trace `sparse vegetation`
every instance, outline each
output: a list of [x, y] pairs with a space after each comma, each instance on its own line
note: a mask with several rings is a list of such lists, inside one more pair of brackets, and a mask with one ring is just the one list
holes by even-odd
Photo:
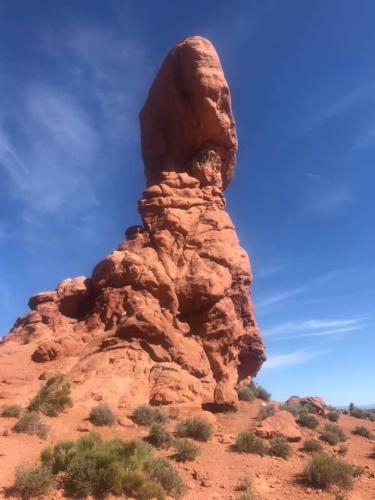
[[318, 440], [314, 439], [310, 439], [305, 441], [302, 448], [303, 451], [309, 453], [315, 453], [320, 452], [322, 451], [322, 447]]
[[313, 415], [306, 413], [301, 413], [298, 418], [297, 422], [300, 426], [305, 427], [311, 429], [315, 429], [319, 426], [319, 422]]
[[317, 410], [314, 405], [307, 403], [301, 404], [303, 403], [284, 403], [284, 404], [280, 406], [280, 409], [288, 411], [296, 418], [303, 414], [316, 414]]
[[356, 426], [354, 430], [353, 429], [353, 434], [358, 435], [359, 435], [368, 439], [372, 439], [373, 438], [373, 434], [371, 433], [369, 429], [364, 426]]
[[339, 442], [342, 442], [346, 440], [346, 436], [342, 428], [340, 427], [336, 424], [332, 423], [329, 423], [325, 425], [325, 431], [331, 432], [337, 435], [338, 437]]
[[354, 473], [354, 469], [350, 464], [331, 455], [324, 453], [316, 453], [311, 459], [304, 471], [304, 477], [307, 483], [316, 488], [326, 489], [333, 485], [344, 488], [350, 488], [352, 485]]
[[240, 386], [237, 390], [237, 392], [239, 400], [249, 402], [255, 400], [255, 396], [254, 393], [251, 388], [247, 385], [242, 385], [244, 386]]
[[132, 440], [127, 441], [117, 438], [107, 441], [103, 441], [99, 434], [90, 434], [75, 441], [65, 441], [44, 450], [41, 455], [42, 464], [55, 475], [60, 472], [64, 472], [62, 477], [65, 490], [69, 497], [104, 496], [110, 493], [119, 496], [124, 495], [146, 500], [153, 498], [163, 500], [168, 494], [178, 498], [182, 495], [184, 488], [181, 478], [167, 459], [152, 457], [150, 446], [142, 441]]
[[25, 412], [16, 423], [13, 428], [14, 431], [18, 433], [24, 433], [30, 435], [35, 435], [43, 439], [47, 438], [48, 431], [48, 427], [42, 420], [39, 414], [34, 412]]
[[134, 411], [132, 417], [133, 421], [139, 425], [149, 426], [155, 423], [165, 423], [168, 419], [168, 415], [164, 411], [159, 408], [146, 404], [137, 407]]
[[270, 442], [269, 453], [274, 456], [280, 457], [286, 459], [288, 459], [292, 453], [292, 450], [290, 445], [286, 438], [282, 437], [274, 437]]
[[346, 455], [348, 451], [348, 447], [345, 444], [341, 443], [338, 448], [337, 451], [338, 454], [342, 456], [344, 456]]
[[50, 417], [54, 417], [61, 413], [66, 408], [72, 406], [72, 401], [70, 395], [70, 384], [66, 382], [63, 375], [57, 374], [47, 380], [40, 390], [30, 403], [27, 409], [32, 412], [40, 412]]
[[339, 419], [339, 413], [335, 411], [329, 411], [327, 414], [327, 419], [331, 421], [332, 422], [336, 423]]
[[211, 424], [203, 418], [199, 417], [191, 417], [178, 424], [176, 431], [179, 437], [189, 437], [194, 439], [198, 441], [208, 441], [214, 431]]
[[188, 439], [178, 439], [175, 444], [175, 448], [176, 452], [174, 456], [175, 459], [180, 462], [193, 461], [200, 453], [200, 447], [198, 446], [192, 441]]
[[157, 448], [162, 449], [166, 449], [172, 446], [173, 441], [173, 437], [171, 433], [167, 430], [163, 424], [156, 423], [151, 426], [149, 434], [147, 438], [148, 442]]
[[329, 431], [323, 431], [321, 435], [321, 439], [327, 443], [334, 446], [340, 442], [340, 440], [336, 433]]
[[12, 489], [13, 494], [23, 499], [27, 499], [45, 494], [50, 488], [52, 484], [53, 478], [52, 474], [49, 468], [43, 465], [41, 465], [34, 467], [29, 467], [22, 465], [17, 467], [15, 473], [15, 480]]
[[267, 449], [262, 439], [258, 438], [254, 433], [248, 432], [242, 432], [237, 435], [234, 446], [237, 451], [245, 453], [250, 453], [262, 455], [266, 455]]
[[266, 405], [261, 407], [258, 414], [257, 419], [261, 421], [275, 414], [275, 408], [272, 404], [268, 404]]
[[1, 415], [2, 417], [15, 418], [19, 418], [23, 411], [23, 410], [22, 406], [16, 404], [12, 404], [10, 405], [6, 405], [2, 407], [1, 411]]
[[371, 421], [371, 422], [375, 422], [375, 413], [371, 411], [365, 410], [363, 410], [357, 407], [352, 403], [350, 403], [348, 410], [350, 416], [361, 419], [365, 419]]
[[113, 412], [111, 408], [109, 407], [107, 403], [101, 403], [91, 409], [89, 416], [89, 421], [96, 426], [111, 426], [116, 422], [116, 417]]
[[244, 492], [240, 495], [236, 496], [236, 500], [258, 500], [259, 496], [254, 493], [253, 488], [253, 481], [251, 477], [249, 476], [245, 476], [245, 477], [239, 480], [237, 484], [235, 489], [238, 491]]

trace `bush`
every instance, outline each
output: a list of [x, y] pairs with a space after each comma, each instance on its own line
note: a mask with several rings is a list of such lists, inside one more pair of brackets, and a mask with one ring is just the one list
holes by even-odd
[[28, 406], [28, 411], [41, 412], [47, 416], [54, 417], [61, 413], [66, 407], [72, 406], [72, 401], [70, 395], [70, 384], [65, 382], [63, 375], [59, 374], [49, 378]]
[[251, 477], [250, 476], [246, 476], [238, 480], [238, 482], [235, 488], [237, 491], [241, 491], [246, 492], [251, 491], [251, 490], [253, 486], [253, 481]]
[[333, 485], [344, 488], [348, 488], [352, 486], [354, 471], [352, 466], [346, 462], [345, 462], [325, 453], [320, 453], [314, 455], [306, 467], [304, 473], [304, 477], [307, 482], [315, 488], [326, 489]]
[[22, 406], [14, 404], [10, 405], [6, 405], [2, 407], [1, 412], [1, 416], [4, 417], [19, 418], [23, 410]]
[[325, 425], [325, 430], [329, 432], [331, 432], [337, 435], [339, 441], [342, 442], [346, 440], [346, 436], [342, 428], [337, 425], [333, 423], [330, 423]]
[[153, 407], [147, 404], [145, 404], [137, 407], [134, 411], [132, 417], [133, 421], [139, 425], [149, 426], [155, 423], [165, 423], [168, 419], [168, 415], [162, 410], [156, 407]]
[[263, 420], [275, 414], [275, 409], [273, 405], [271, 404], [267, 404], [266, 406], [262, 406], [259, 411], [257, 418], [259, 420]]
[[162, 449], [167, 449], [172, 445], [173, 441], [173, 437], [171, 433], [167, 431], [163, 424], [156, 423], [151, 426], [149, 434], [147, 438], [147, 441], [157, 448]]
[[15, 481], [12, 488], [12, 492], [23, 499], [27, 499], [45, 494], [50, 488], [52, 484], [53, 478], [52, 474], [49, 468], [43, 465], [35, 467], [20, 466], [16, 468], [15, 477]]
[[175, 445], [176, 454], [175, 452], [174, 458], [179, 462], [193, 461], [200, 453], [200, 447], [198, 446], [192, 441], [188, 439], [178, 439]]
[[242, 432], [237, 435], [234, 446], [237, 451], [245, 453], [252, 453], [261, 455], [265, 455], [267, 451], [266, 447], [264, 443], [260, 438], [256, 437], [254, 433], [248, 432]]
[[146, 473], [150, 479], [157, 482], [161, 484], [161, 485], [167, 493], [178, 498], [185, 492], [185, 488], [181, 479], [177, 472], [172, 465], [167, 459], [163, 458], [153, 458], [146, 462], [144, 468]]
[[253, 392], [254, 396], [259, 399], [261, 399], [265, 401], [269, 401], [271, 397], [271, 393], [266, 390], [265, 388], [258, 384], [252, 381], [249, 385], [249, 387]]
[[357, 407], [352, 403], [349, 406], [349, 413], [352, 417], [369, 420], [373, 422], [375, 421], [375, 413], [371, 411], [365, 410], [363, 410]]
[[356, 426], [354, 430], [353, 429], [353, 434], [362, 436], [368, 439], [372, 439], [373, 437], [373, 436], [369, 429], [363, 426]]
[[311, 429], [315, 429], [319, 426], [319, 422], [313, 415], [306, 413], [301, 413], [299, 417], [297, 421], [297, 422], [300, 426], [305, 427]]
[[92, 408], [90, 412], [89, 417], [90, 422], [97, 426], [111, 426], [116, 422], [116, 417], [110, 407], [105, 403], [101, 403], [96, 406]]
[[327, 413], [327, 419], [331, 421], [336, 423], [339, 419], [339, 413], [335, 411], [331, 411]]
[[65, 472], [62, 476], [66, 493], [68, 497], [104, 496], [110, 493], [116, 496], [128, 495], [134, 498], [148, 500], [152, 498], [163, 500], [167, 493], [177, 498], [184, 492], [184, 486], [180, 477], [168, 460], [153, 458], [150, 453], [150, 447], [145, 442], [133, 440], [127, 441], [117, 438], [107, 441], [103, 441], [99, 434], [90, 434], [75, 441], [65, 441], [43, 451], [41, 455], [42, 464], [55, 474]]
[[14, 431], [18, 433], [24, 433], [30, 435], [36, 435], [44, 440], [47, 436], [48, 432], [48, 427], [41, 419], [38, 413], [32, 412], [25, 412], [16, 423], [13, 428]]
[[292, 453], [292, 451], [291, 447], [289, 443], [285, 437], [274, 437], [270, 442], [269, 453], [274, 456], [280, 457], [285, 459], [289, 458]]
[[253, 392], [249, 386], [245, 385], [243, 385], [237, 389], [237, 392], [239, 400], [249, 402], [254, 400], [255, 398], [254, 392]]
[[191, 417], [179, 423], [176, 430], [179, 437], [189, 437], [194, 439], [198, 441], [207, 441], [211, 436], [213, 432], [212, 425], [203, 418], [199, 417]]
[[314, 440], [316, 439], [312, 439], [310, 440], [306, 440], [303, 445], [302, 449], [304, 452], [311, 453], [321, 452], [322, 451], [322, 447], [318, 440]]
[[321, 439], [331, 445], [335, 445], [339, 443], [340, 441], [340, 440], [336, 433], [328, 431], [324, 431], [321, 435]]
[[289, 412], [296, 418], [300, 416], [301, 414], [306, 413], [306, 410], [303, 405], [299, 404], [290, 404], [285, 403], [285, 404], [280, 405], [280, 409], [283, 410], [285, 410]]
[[337, 453], [342, 456], [344, 456], [346, 455], [348, 451], [348, 447], [345, 445], [341, 443], [337, 450]]

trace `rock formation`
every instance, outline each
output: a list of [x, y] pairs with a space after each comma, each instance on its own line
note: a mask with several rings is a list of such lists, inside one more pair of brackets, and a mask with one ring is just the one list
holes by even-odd
[[237, 146], [237, 140], [228, 87], [216, 52], [208, 40], [192, 36], [178, 44], [168, 55], [158, 73], [140, 115], [143, 158], [148, 186], [138, 203], [142, 224], [128, 229], [123, 243], [96, 266], [90, 278], [80, 277], [65, 280], [53, 291], [39, 293], [29, 299], [30, 313], [18, 319], [0, 347], [0, 381], [16, 363], [22, 369], [12, 381], [16, 390], [21, 392], [26, 380], [33, 384], [46, 372], [60, 371], [68, 376], [80, 398], [95, 397], [104, 398], [121, 407], [131, 407], [139, 403], [199, 405], [210, 403], [235, 408], [237, 399], [234, 388], [240, 381], [255, 376], [265, 359], [263, 344], [256, 324], [250, 295], [251, 271], [247, 253], [240, 246], [233, 223], [225, 209], [224, 190], [233, 176]]

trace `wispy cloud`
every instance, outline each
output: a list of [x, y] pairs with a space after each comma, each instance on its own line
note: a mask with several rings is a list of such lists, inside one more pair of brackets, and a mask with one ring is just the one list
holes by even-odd
[[315, 173], [307, 172], [305, 176], [309, 183], [301, 201], [304, 212], [313, 215], [336, 215], [342, 212], [349, 205], [354, 202], [355, 198], [350, 190], [347, 186], [334, 182], [323, 176]]
[[280, 354], [271, 354], [263, 365], [263, 369], [271, 369], [302, 364], [327, 353], [327, 350], [311, 350], [306, 349]]
[[292, 338], [315, 337], [320, 336], [335, 335], [349, 332], [360, 329], [364, 326], [364, 318], [351, 318], [349, 319], [311, 319], [300, 321], [290, 321], [279, 324], [268, 329], [264, 329], [262, 332], [265, 337]]

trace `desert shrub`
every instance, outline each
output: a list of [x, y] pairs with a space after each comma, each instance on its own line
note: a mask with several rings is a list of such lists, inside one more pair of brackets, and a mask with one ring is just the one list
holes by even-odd
[[239, 479], [235, 488], [237, 491], [241, 491], [246, 492], [251, 491], [251, 490], [253, 486], [253, 481], [251, 477], [249, 476], [244, 476], [243, 478]]
[[335, 445], [339, 443], [340, 441], [340, 440], [336, 433], [329, 431], [323, 431], [321, 435], [321, 439], [327, 443], [331, 445]]
[[369, 420], [373, 422], [375, 421], [375, 413], [371, 411], [361, 409], [357, 407], [352, 403], [350, 403], [348, 413], [349, 411], [350, 416], [361, 419], [365, 419]]
[[273, 437], [270, 442], [269, 453], [274, 456], [280, 457], [286, 459], [292, 454], [292, 450], [290, 445], [289, 443], [285, 437]]
[[15, 479], [11, 492], [23, 499], [27, 499], [45, 494], [51, 487], [53, 480], [53, 476], [49, 468], [43, 465], [41, 465], [34, 467], [20, 466], [16, 468]]
[[60, 413], [67, 407], [72, 406], [72, 401], [70, 395], [70, 384], [65, 381], [63, 375], [59, 374], [48, 379], [28, 406], [28, 410], [31, 411], [38, 412], [39, 411], [48, 416], [53, 417], [57, 416]]
[[207, 441], [211, 436], [213, 432], [212, 425], [208, 421], [203, 418], [199, 417], [190, 417], [179, 423], [176, 430], [179, 437], [189, 437], [194, 439], [198, 441]]
[[237, 451], [245, 453], [252, 453], [262, 455], [266, 454], [267, 450], [264, 442], [253, 433], [249, 432], [242, 432], [237, 435], [234, 446]]
[[235, 500], [258, 500], [258, 496], [255, 494], [250, 492], [246, 492], [238, 496], [237, 495]]
[[156, 423], [151, 426], [149, 434], [147, 438], [147, 441], [157, 448], [162, 449], [167, 449], [172, 445], [173, 441], [173, 437], [171, 433], [165, 428], [163, 424]]
[[101, 403], [96, 406], [92, 408], [90, 412], [89, 417], [90, 422], [97, 426], [111, 426], [116, 422], [116, 417], [113, 412], [111, 408], [105, 403]]
[[345, 444], [341, 443], [338, 448], [337, 451], [338, 454], [342, 456], [344, 456], [346, 455], [348, 451], [348, 447]]
[[342, 428], [337, 425], [333, 423], [330, 423], [325, 425], [325, 430], [329, 432], [331, 432], [337, 435], [340, 442], [342, 442], [346, 440], [346, 436]]
[[325, 453], [319, 453], [312, 456], [304, 471], [304, 478], [313, 487], [322, 489], [326, 489], [333, 485], [344, 488], [350, 488], [352, 485], [354, 471], [352, 466], [348, 463]]
[[65, 470], [68, 465], [73, 457], [76, 453], [76, 443], [73, 441], [61, 441], [52, 448], [47, 448], [41, 451], [41, 461], [44, 466], [49, 466], [54, 474], [58, 473]]
[[35, 435], [43, 439], [47, 438], [48, 431], [48, 427], [41, 419], [38, 413], [32, 412], [25, 412], [16, 423], [13, 428], [14, 431], [18, 433], [23, 433], [31, 435]]
[[315, 429], [319, 426], [319, 422], [313, 415], [306, 413], [301, 413], [298, 418], [297, 422], [300, 426], [305, 427], [311, 429]]
[[146, 404], [137, 407], [134, 411], [132, 417], [133, 421], [139, 425], [149, 426], [155, 423], [165, 423], [168, 419], [168, 415], [164, 411], [159, 408]]
[[304, 452], [311, 453], [321, 452], [322, 451], [322, 447], [318, 440], [312, 439], [308, 440], [306, 440], [303, 445], [302, 449]]
[[175, 446], [176, 454], [175, 452], [174, 458], [179, 462], [193, 461], [200, 453], [200, 447], [198, 446], [192, 441], [188, 439], [180, 439], [176, 441]]
[[20, 405], [13, 404], [11, 405], [6, 405], [2, 407], [1, 411], [1, 415], [2, 417], [6, 417], [19, 418], [22, 413], [23, 409]]
[[327, 419], [331, 421], [332, 422], [336, 423], [339, 419], [339, 413], [335, 411], [331, 411], [327, 413]]
[[239, 400], [244, 401], [248, 401], [246, 402], [252, 401], [256, 398], [255, 397], [254, 393], [248, 385], [242, 385], [244, 386], [240, 386], [237, 390], [237, 392]]
[[181, 497], [185, 490], [184, 485], [179, 475], [172, 465], [167, 459], [163, 458], [152, 458], [145, 463], [144, 469], [148, 477], [153, 481], [159, 482], [166, 492], [173, 496], [177, 497]]
[[164, 488], [157, 482], [149, 480], [144, 480], [137, 492], [137, 500], [164, 500], [166, 497]]
[[373, 436], [369, 429], [364, 426], [356, 426], [354, 430], [353, 429], [353, 434], [362, 436], [368, 439], [372, 439], [373, 437]]
[[252, 381], [249, 385], [250, 388], [253, 392], [255, 397], [261, 399], [265, 401], [269, 401], [271, 397], [271, 393], [265, 389], [265, 388], [258, 384]]
[[263, 420], [275, 414], [275, 407], [271, 404], [267, 404], [266, 406], [262, 406], [260, 409], [258, 414], [257, 417], [258, 420]]
[[295, 418], [299, 417], [302, 413], [306, 413], [306, 410], [303, 405], [299, 404], [295, 404], [285, 403], [281, 405], [280, 404], [280, 409], [283, 410], [285, 410], [292, 414]]

